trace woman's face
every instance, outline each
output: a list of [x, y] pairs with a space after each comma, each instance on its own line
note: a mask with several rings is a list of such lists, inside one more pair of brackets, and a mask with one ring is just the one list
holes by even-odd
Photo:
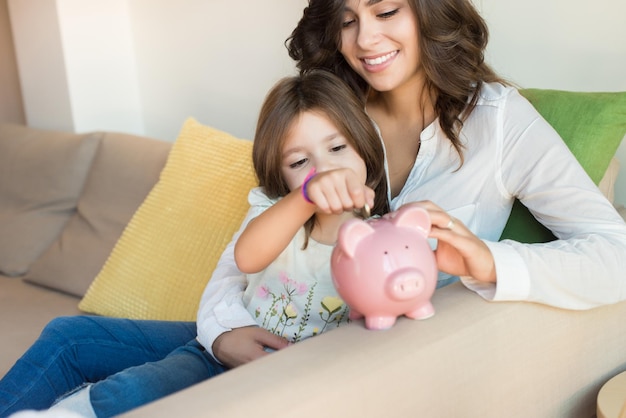
[[367, 171], [365, 163], [350, 142], [325, 115], [319, 112], [305, 111], [291, 125], [282, 148], [282, 162], [281, 166], [282, 174], [290, 190], [293, 190], [301, 185], [312, 168], [315, 168], [317, 173], [340, 168], [351, 168], [365, 184], [367, 176]]
[[419, 56], [417, 20], [407, 0], [346, 0], [341, 37], [342, 41], [340, 51], [351, 67], [375, 90], [381, 92], [390, 91], [402, 86], [406, 83], [420, 77], [421, 70]]

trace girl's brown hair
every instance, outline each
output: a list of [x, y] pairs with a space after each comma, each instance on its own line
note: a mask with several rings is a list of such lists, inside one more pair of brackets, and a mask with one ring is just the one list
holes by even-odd
[[[426, 90], [436, 97], [434, 105], [441, 127], [459, 154], [463, 158], [459, 133], [464, 121], [475, 108], [482, 83], [490, 82], [508, 83], [494, 72], [484, 61], [484, 53], [488, 40], [488, 26], [469, 0], [408, 0], [409, 5], [416, 17], [420, 36], [420, 58], [427, 77]], [[307, 71], [313, 68], [324, 68], [341, 77], [364, 100], [370, 87], [349, 65], [340, 53], [342, 24], [345, 0], [310, 0], [297, 26], [285, 42], [290, 56], [295, 60], [300, 71]]]
[[[268, 93], [260, 111], [253, 145], [253, 164], [260, 185], [271, 199], [286, 196], [290, 191], [282, 173], [282, 150], [286, 137], [294, 122], [304, 112], [317, 112], [326, 116], [349, 142], [364, 161], [367, 171], [366, 184], [375, 191], [375, 201], [371, 213], [381, 215], [388, 212], [387, 185], [384, 168], [384, 152], [382, 143], [374, 126], [364, 109], [363, 104], [354, 93], [342, 80], [327, 71], [313, 70], [303, 72], [298, 76], [282, 78]], [[306, 225], [308, 237], [313, 227], [314, 216]]]

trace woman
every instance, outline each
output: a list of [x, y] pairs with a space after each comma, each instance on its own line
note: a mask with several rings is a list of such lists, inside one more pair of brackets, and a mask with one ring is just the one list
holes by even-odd
[[[460, 276], [465, 284], [489, 300], [533, 301], [571, 309], [585, 309], [626, 299], [626, 289], [622, 272], [626, 270], [626, 225], [581, 168], [557, 134], [513, 88], [507, 87], [482, 60], [487, 40], [487, 27], [468, 0], [311, 0], [287, 45], [302, 72], [319, 66], [338, 74], [360, 93], [366, 110], [379, 127], [386, 151], [391, 209], [407, 204], [417, 204], [428, 209], [433, 221], [432, 237], [439, 241], [436, 254], [442, 285]], [[282, 349], [289, 342], [258, 326], [241, 302], [246, 279], [235, 267], [232, 242], [224, 253], [203, 296], [197, 322], [198, 341], [227, 367], [233, 367], [267, 354], [264, 348]], [[97, 317], [75, 337], [74, 324], [82, 318], [59, 320], [43, 332], [80, 341], [115, 326], [114, 335], [102, 336], [96, 343], [85, 347], [100, 359], [108, 355], [104, 348], [114, 346], [118, 337], [134, 347], [159, 341], [154, 347], [127, 361], [140, 364], [143, 358], [164, 356], [193, 337], [192, 328], [183, 332], [181, 324], [128, 322]], [[529, 245], [513, 242], [497, 242], [516, 196], [560, 239], [552, 243]], [[90, 370], [83, 379], [97, 379], [114, 372], [92, 362], [78, 365], [77, 370]], [[71, 342], [56, 340], [54, 348], [65, 362], [75, 365], [77, 356], [65, 349]], [[170, 335], [169, 341], [160, 343], [163, 334]], [[58, 369], [61, 361], [50, 361]], [[74, 378], [68, 367], [62, 369]]]
[[[300, 71], [323, 67], [341, 76], [363, 99], [366, 109], [379, 128], [386, 152], [391, 210], [413, 203], [429, 210], [434, 226], [430, 236], [438, 240], [436, 254], [440, 287], [461, 277], [465, 285], [491, 301], [531, 301], [569, 309], [586, 309], [625, 300], [626, 225], [584, 171], [555, 131], [516, 90], [495, 74], [482, 59], [488, 36], [486, 24], [468, 0], [390, 0], [372, 1], [350, 0], [310, 0], [301, 20], [286, 44]], [[204, 294], [198, 318], [198, 340], [206, 347], [211, 347], [216, 358], [234, 367], [262, 355], [257, 344], [266, 338], [261, 330], [240, 328], [251, 323], [239, 306], [236, 270], [227, 271], [229, 262], [224, 258], [219, 266], [225, 274], [215, 275]], [[515, 198], [519, 198], [560, 240], [545, 244], [529, 245], [511, 241], [498, 242]], [[224, 293], [231, 295], [230, 304], [214, 305]], [[230, 313], [229, 321], [221, 320], [225, 311]]]

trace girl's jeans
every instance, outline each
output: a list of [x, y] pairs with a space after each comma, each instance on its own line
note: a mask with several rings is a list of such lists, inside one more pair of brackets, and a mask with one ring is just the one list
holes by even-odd
[[44, 409], [50, 407], [56, 399], [86, 383], [94, 383], [90, 390], [92, 406], [99, 417], [114, 416], [200, 382], [227, 370], [210, 356], [196, 340], [195, 322], [144, 321], [92, 316], [76, 316], [53, 319], [44, 329], [38, 339], [12, 368], [0, 382], [0, 418], [22, 409]]

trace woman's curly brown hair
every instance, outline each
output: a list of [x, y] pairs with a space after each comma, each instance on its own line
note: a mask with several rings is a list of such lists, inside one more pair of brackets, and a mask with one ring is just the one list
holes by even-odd
[[[420, 60], [426, 74], [426, 90], [436, 97], [434, 107], [441, 127], [463, 160], [462, 146], [459, 137], [463, 122], [475, 107], [481, 86], [488, 81], [509, 84], [494, 72], [484, 61], [484, 53], [488, 40], [488, 29], [485, 22], [469, 0], [407, 0], [417, 19], [420, 38]], [[324, 68], [338, 75], [365, 100], [370, 87], [349, 65], [340, 53], [342, 24], [345, 0], [309, 0], [309, 4], [304, 10], [302, 18], [285, 43], [291, 58], [295, 60], [300, 71], [306, 71], [312, 68]]]

